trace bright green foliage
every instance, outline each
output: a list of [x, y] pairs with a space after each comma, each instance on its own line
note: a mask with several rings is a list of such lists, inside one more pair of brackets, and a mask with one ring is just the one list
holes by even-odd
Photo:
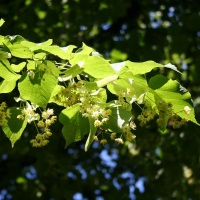
[[19, 81], [18, 87], [21, 97], [24, 99], [30, 100], [33, 103], [45, 109], [51, 96], [51, 94], [57, 84], [57, 81], [59, 72], [55, 65], [51, 62], [49, 61], [45, 61], [42, 63], [37, 65], [35, 62], [35, 69], [29, 71], [24, 73]]
[[[111, 139], [121, 144], [125, 140], [131, 141], [135, 139], [134, 131], [136, 128], [135, 122], [139, 121], [140, 125], [144, 126], [150, 121], [155, 119], [160, 129], [164, 131], [168, 125], [177, 128], [183, 125], [188, 121], [198, 124], [195, 118], [193, 105], [190, 94], [176, 81], [170, 79], [160, 74], [151, 77], [147, 80], [145, 74], [157, 69], [158, 68], [169, 68], [174, 71], [179, 72], [176, 67], [170, 64], [164, 65], [151, 61], [136, 63], [130, 61], [126, 61], [119, 63], [111, 63], [103, 58], [98, 52], [84, 44], [81, 48], [74, 51], [75, 46], [61, 47], [53, 45], [51, 40], [38, 44], [27, 41], [22, 36], [0, 36], [0, 43], [1, 47], [0, 56], [0, 69], [1, 73], [0, 94], [7, 93], [17, 92], [19, 98], [16, 98], [16, 107], [9, 108], [11, 114], [3, 125], [3, 130], [13, 145], [20, 137], [26, 127], [27, 123], [35, 123], [37, 133], [34, 139], [30, 141], [34, 147], [44, 146], [49, 142], [49, 138], [52, 134], [50, 127], [55, 122], [57, 118], [54, 114], [54, 110], [50, 108], [53, 103], [62, 108], [59, 119], [63, 126], [62, 133], [66, 141], [66, 146], [82, 139], [89, 133], [84, 150], [87, 151], [94, 140], [98, 140], [101, 136], [100, 144], [104, 144], [108, 141], [102, 135], [109, 134]], [[138, 106], [141, 110], [141, 114], [137, 115], [133, 114]], [[0, 26], [4, 22], [0, 20]], [[2, 116], [4, 116], [4, 110], [2, 110]]]

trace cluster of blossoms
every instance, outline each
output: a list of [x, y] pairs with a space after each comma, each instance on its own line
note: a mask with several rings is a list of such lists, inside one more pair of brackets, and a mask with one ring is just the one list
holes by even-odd
[[[54, 112], [53, 109], [47, 109], [47, 110], [42, 112], [41, 115], [37, 113], [36, 112], [37, 106], [32, 105], [34, 104], [29, 104], [27, 101], [27, 107], [22, 109], [21, 113], [23, 114], [17, 116], [18, 119], [22, 119], [27, 118], [28, 123], [34, 122], [34, 124], [35, 124], [38, 131], [38, 133], [35, 138], [31, 140], [31, 143], [33, 147], [40, 147], [44, 146], [49, 142], [49, 138], [52, 134], [52, 133], [49, 127], [53, 124], [54, 124], [57, 118], [58, 117], [54, 116]], [[40, 129], [41, 133], [39, 132], [38, 128]], [[36, 124], [35, 122], [36, 120], [37, 122]]]
[[85, 95], [84, 85], [82, 81], [78, 81], [77, 84], [75, 81], [74, 83], [70, 82], [69, 83], [67, 87], [65, 87], [61, 88], [60, 92], [54, 97], [55, 100], [59, 102], [64, 106], [67, 107], [67, 106], [71, 106], [79, 102], [81, 97], [84, 95]]
[[178, 115], [174, 114], [170, 119], [169, 121], [169, 125], [173, 127], [175, 129], [177, 129], [181, 127], [187, 123], [189, 121], [183, 118], [181, 119]]
[[54, 98], [58, 101], [64, 106], [68, 107], [73, 105], [77, 103], [81, 103], [81, 107], [80, 111], [83, 117], [91, 117], [95, 119], [94, 124], [95, 127], [99, 127], [101, 126], [109, 120], [109, 117], [112, 113], [111, 109], [107, 109], [97, 104], [99, 103], [98, 98], [101, 98], [101, 94], [98, 90], [94, 92], [94, 91], [89, 92], [85, 87], [84, 82], [80, 80], [81, 81], [75, 82], [69, 82], [68, 86], [64, 88], [64, 86], [60, 91]]
[[[107, 140], [103, 138], [103, 139], [100, 140], [100, 144], [105, 145], [107, 142]], [[98, 137], [95, 135], [94, 138], [95, 141], [99, 141]]]
[[156, 121], [159, 127], [162, 127], [162, 125], [164, 121], [168, 121], [171, 117], [172, 119], [173, 113], [172, 105], [171, 103], [167, 103], [164, 101], [159, 101], [157, 105], [157, 108], [159, 113], [159, 117]]
[[120, 137], [121, 138], [116, 138], [117, 135], [114, 131], [113, 134], [112, 132], [110, 136], [111, 140], [113, 140], [119, 144], [123, 144], [124, 142], [122, 138]]
[[[132, 121], [129, 123], [125, 123], [122, 127], [123, 136], [124, 136], [126, 140], [131, 141], [133, 141], [134, 140], [136, 136], [132, 133], [133, 132], [131, 131], [136, 129], [136, 126], [134, 122]], [[122, 138], [122, 134], [121, 137], [117, 137], [117, 133], [113, 132], [110, 136], [111, 140], [113, 140], [119, 144], [123, 144], [124, 142]]]
[[[157, 110], [159, 114], [159, 118], [156, 121], [159, 127], [162, 127], [162, 124], [166, 121], [168, 121], [169, 126], [171, 126], [175, 129], [177, 129], [179, 128], [187, 123], [187, 120], [183, 118], [182, 120], [178, 115], [173, 112], [172, 104], [171, 103], [167, 103], [163, 101], [159, 101], [157, 105]], [[140, 121], [140, 125], [144, 125], [148, 122], [154, 118], [157, 113], [156, 110], [156, 108], [152, 108], [152, 105], [148, 102], [146, 102], [141, 114], [141, 115], [138, 116], [138, 120]], [[183, 110], [186, 114], [189, 114], [191, 109], [187, 106], [185, 106]]]
[[142, 110], [141, 114], [138, 116], [138, 120], [140, 121], [140, 125], [143, 126], [145, 125], [151, 120], [155, 117], [156, 113], [156, 109], [151, 107], [153, 106], [149, 103], [151, 102], [146, 101], [143, 109]]
[[53, 124], [54, 124], [58, 117], [54, 116], [54, 112], [53, 109], [47, 109], [47, 110], [42, 112], [41, 116], [42, 118], [38, 121], [37, 126], [41, 131], [42, 129], [42, 133], [38, 133], [35, 138], [36, 139], [32, 139], [31, 142], [34, 147], [39, 147], [44, 146], [49, 142], [48, 138], [52, 135], [52, 133], [49, 127]]
[[2, 126], [7, 123], [7, 118], [9, 118], [11, 114], [9, 109], [7, 109], [7, 106], [5, 102], [2, 102], [0, 105], [0, 126]]
[[118, 96], [118, 101], [116, 102], [124, 108], [126, 109], [131, 105], [125, 101], [125, 98], [123, 93], [122, 93]]
[[109, 117], [112, 113], [111, 109], [107, 109], [103, 108], [99, 105], [95, 104], [90, 104], [87, 106], [85, 106], [85, 103], [83, 103], [80, 111], [81, 112], [83, 117], [92, 117], [95, 121], [94, 120], [94, 125], [95, 127], [99, 127], [101, 126], [109, 120]]
[[136, 136], [133, 134], [131, 130], [135, 130], [136, 128], [136, 127], [135, 123], [131, 121], [129, 124], [127, 123], [122, 126], [122, 130], [125, 135], [126, 140], [131, 141], [133, 141], [134, 140]]
[[[163, 123], [163, 120], [167, 119], [168, 121], [169, 126], [171, 126], [175, 129], [177, 129], [181, 127], [186, 124], [188, 120], [184, 119], [185, 118], [180, 118], [177, 114], [173, 112], [172, 105], [171, 103], [166, 103], [163, 101], [164, 102], [159, 102], [159, 104], [157, 105], [159, 113], [159, 119], [158, 117], [157, 122], [158, 126]], [[183, 111], [187, 114], [189, 114], [191, 109], [187, 106], [186, 105], [183, 109]]]

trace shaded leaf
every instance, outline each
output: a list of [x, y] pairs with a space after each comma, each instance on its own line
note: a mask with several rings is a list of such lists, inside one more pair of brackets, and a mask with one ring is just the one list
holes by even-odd
[[15, 143], [19, 138], [20, 138], [23, 132], [26, 127], [27, 123], [27, 119], [25, 117], [22, 121], [22, 119], [18, 119], [17, 116], [21, 114], [21, 111], [15, 107], [11, 107], [13, 108], [9, 108], [11, 113], [11, 115], [9, 119], [8, 117], [8, 122], [2, 128], [7, 137], [10, 139], [13, 148]]
[[62, 133], [66, 141], [66, 146], [67, 146], [73, 142], [76, 142], [82, 139], [86, 133], [89, 133], [89, 123], [87, 118], [82, 117], [82, 114], [78, 111], [80, 110], [80, 106], [79, 104], [75, 104], [74, 106], [69, 107], [65, 109], [60, 113], [59, 118], [60, 122], [63, 124]]

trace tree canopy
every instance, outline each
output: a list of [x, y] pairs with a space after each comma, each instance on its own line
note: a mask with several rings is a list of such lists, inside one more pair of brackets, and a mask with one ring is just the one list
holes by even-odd
[[[29, 141], [33, 138], [35, 130], [34, 126], [29, 126], [13, 148], [2, 131], [0, 141], [1, 146], [0, 151], [1, 155], [0, 174], [1, 179], [0, 188], [1, 199], [21, 199], [25, 197], [32, 199], [112, 199], [116, 198], [125, 199], [199, 199], [199, 146], [200, 142], [199, 127], [191, 122], [177, 130], [168, 124], [168, 130], [164, 132], [160, 131], [154, 121], [147, 124], [146, 128], [138, 126], [134, 133], [136, 139], [123, 145], [110, 143], [104, 145], [94, 142], [86, 153], [82, 150], [87, 137], [76, 143], [72, 143], [65, 149], [65, 142], [61, 133], [62, 128], [61, 124], [55, 124], [52, 128], [53, 134], [47, 146], [40, 148], [33, 148]], [[44, 44], [39, 49], [48, 52], [56, 52], [50, 46], [52, 42], [48, 39], [53, 39], [54, 44], [61, 46], [75, 45], [81, 47], [80, 51], [99, 52], [112, 63], [119, 63], [125, 60], [130, 60], [136, 62], [142, 62], [150, 60], [160, 63], [164, 66], [168, 63], [176, 64], [177, 70], [165, 70], [161, 68], [158, 76], [154, 70], [145, 75], [152, 90], [157, 90], [160, 77], [166, 76], [167, 81], [173, 78], [173, 87], [177, 88], [176, 80], [182, 84], [192, 95], [197, 122], [195, 119], [190, 120], [196, 123], [200, 121], [199, 116], [200, 111], [199, 100], [199, 55], [200, 19], [198, 2], [189, 0], [183, 2], [175, 1], [153, 2], [112, 0], [108, 1], [60, 1], [50, 0], [44, 1], [0, 1], [0, 15], [6, 22], [0, 29], [1, 35], [10, 35], [9, 40], [13, 40], [12, 44], [6, 43], [7, 47], [12, 55], [22, 59], [27, 56], [15, 49], [13, 44], [23, 42], [28, 46], [30, 41]], [[17, 97], [18, 92], [30, 100], [30, 96], [24, 88], [29, 83], [24, 75], [18, 87], [18, 91], [14, 91]], [[101, 76], [89, 67], [83, 72], [92, 76], [98, 85], [103, 88], [105, 82], [101, 80]], [[5, 101], [12, 106], [16, 103], [10, 95], [0, 94], [1, 103]], [[118, 94], [118, 90], [110, 83], [108, 98], [113, 99], [113, 94]], [[75, 112], [76, 107], [71, 111], [64, 111], [61, 120]], [[41, 102], [38, 94], [33, 100], [42, 107], [46, 107]], [[95, 59], [101, 60], [101, 67], [105, 64], [102, 57], [98, 55]], [[69, 62], [75, 64], [81, 61], [77, 58]], [[28, 40], [25, 40], [19, 36], [13, 39], [12, 35], [21, 35]], [[4, 80], [7, 73], [0, 68]], [[30, 61], [28, 74], [33, 69]], [[126, 62], [127, 67], [131, 70], [131, 63]], [[112, 74], [102, 68], [102, 73]], [[134, 110], [135, 114], [141, 112], [139, 108]], [[31, 92], [36, 93], [37, 88], [33, 87]], [[53, 75], [57, 73], [52, 64]], [[75, 73], [79, 74], [79, 68], [75, 68]], [[45, 79], [51, 79], [50, 75], [45, 75]], [[19, 115], [16, 109], [11, 112]], [[171, 94], [165, 93], [164, 99]], [[95, 51], [91, 50], [88, 46], [94, 47]], [[134, 68], [131, 73], [137, 73]], [[45, 88], [52, 87], [44, 84]], [[10, 83], [6, 88], [12, 87]], [[40, 72], [35, 76], [41, 76]], [[93, 84], [86, 87], [94, 87]], [[63, 78], [67, 78], [66, 73]], [[43, 91], [48, 93], [48, 89]]]

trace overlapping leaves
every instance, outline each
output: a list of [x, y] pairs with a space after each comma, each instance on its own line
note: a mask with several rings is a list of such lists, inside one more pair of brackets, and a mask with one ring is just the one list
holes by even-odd
[[[132, 103], [143, 104], [148, 98], [156, 108], [157, 102], [162, 101], [173, 104], [173, 112], [180, 117], [193, 122], [199, 125], [195, 118], [193, 105], [190, 93], [177, 82], [159, 74], [155, 76], [151, 77], [148, 82], [143, 75], [159, 67], [164, 67], [179, 72], [176, 67], [171, 64], [165, 65], [160, 64], [153, 61], [138, 63], [127, 61], [111, 64], [93, 49], [83, 44], [82, 47], [74, 52], [75, 46], [61, 47], [53, 45], [51, 39], [39, 44], [27, 41], [22, 36], [0, 36], [0, 75], [1, 79], [0, 86], [0, 94], [5, 93], [11, 93], [16, 87], [19, 95], [22, 99], [40, 107], [45, 110], [49, 103], [54, 103], [61, 107], [63, 104], [55, 98], [68, 85], [81, 80], [84, 86], [84, 92], [82, 88], [80, 92], [97, 97], [92, 99], [94, 105], [97, 105], [103, 109], [111, 108], [112, 114], [106, 123], [101, 128], [94, 125], [95, 119], [90, 116], [84, 118], [80, 111], [81, 107], [81, 99], [77, 101], [74, 105], [66, 106], [59, 115], [59, 120], [63, 125], [62, 133], [66, 141], [66, 145], [83, 139], [86, 134], [89, 134], [86, 143], [85, 150], [87, 150], [91, 144], [98, 129], [104, 129], [105, 131], [121, 133], [123, 124], [128, 124], [132, 117]], [[23, 121], [17, 120], [17, 126], [13, 126], [15, 119], [20, 113], [19, 108], [11, 107], [12, 116], [3, 127], [3, 130], [11, 141], [12, 145], [19, 139], [27, 124], [26, 117]], [[121, 96], [129, 106], [125, 108], [119, 104], [117, 99]], [[106, 90], [115, 95], [111, 99], [107, 98]], [[185, 106], [190, 109], [189, 113], [184, 111]], [[164, 130], [167, 124], [167, 118], [162, 129]], [[5, 22], [0, 19], [0, 26]], [[52, 56], [49, 61], [49, 56]]]

